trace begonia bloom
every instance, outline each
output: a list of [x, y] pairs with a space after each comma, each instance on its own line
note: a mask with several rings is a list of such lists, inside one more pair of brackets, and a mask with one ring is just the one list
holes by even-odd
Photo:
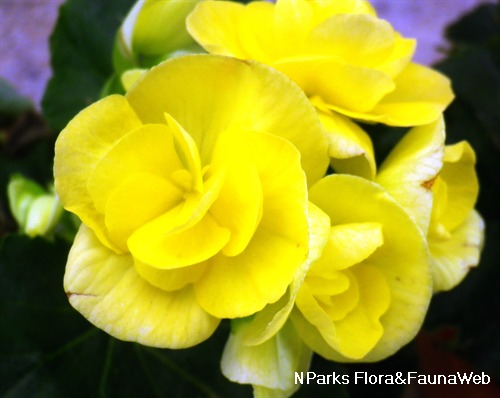
[[432, 258], [432, 268], [435, 291], [448, 290], [459, 284], [471, 268], [478, 265], [480, 256], [484, 241], [484, 222], [479, 214], [474, 208], [478, 196], [479, 186], [475, 168], [475, 154], [471, 146], [467, 142], [463, 141], [456, 144], [445, 146], [443, 167], [433, 183], [432, 188], [434, 199], [428, 234], [428, 240]]
[[210, 336], [221, 319], [249, 316], [282, 297], [308, 255], [307, 183], [314, 183], [324, 174], [328, 162], [326, 138], [315, 111], [301, 90], [282, 74], [261, 64], [216, 56], [199, 55], [176, 58], [161, 64], [140, 77], [125, 96], [110, 96], [90, 106], [75, 117], [57, 139], [54, 168], [55, 184], [65, 208], [79, 216], [83, 223], [70, 253], [64, 282], [71, 304], [93, 323], [116, 337], [158, 347], [182, 348], [194, 345]]
[[310, 200], [330, 217], [331, 227], [329, 238], [319, 259], [313, 262], [297, 295], [291, 318], [301, 337], [311, 349], [328, 359], [340, 361], [377, 361], [391, 355], [412, 339], [421, 327], [432, 292], [428, 247], [423, 235], [406, 211], [379, 185], [359, 177], [347, 175], [332, 175], [324, 178], [309, 190]]
[[436, 119], [453, 98], [449, 80], [439, 73], [421, 65], [411, 62], [415, 47], [415, 41], [401, 37], [388, 22], [378, 18], [375, 12], [368, 2], [360, 0], [279, 0], [274, 4], [260, 0], [246, 5], [222, 1], [208, 1], [199, 4], [187, 19], [188, 31], [208, 52], [240, 58], [257, 60], [285, 73], [303, 89], [316, 107], [341, 113], [352, 118], [398, 126], [411, 126], [429, 123]]
[[435, 291], [448, 290], [457, 285], [464, 277], [470, 269], [478, 264], [484, 240], [484, 221], [474, 209], [479, 189], [475, 168], [475, 155], [471, 146], [466, 141], [451, 145], [445, 145], [444, 121], [440, 118], [435, 122], [425, 126], [419, 126], [409, 131], [391, 152], [380, 168], [375, 179], [381, 185], [408, 211], [427, 238], [431, 253], [433, 281]]

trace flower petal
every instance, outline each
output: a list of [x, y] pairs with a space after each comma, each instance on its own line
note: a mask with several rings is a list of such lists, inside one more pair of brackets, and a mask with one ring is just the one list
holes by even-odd
[[128, 252], [127, 241], [132, 233], [136, 230], [162, 214], [167, 210], [177, 206], [182, 200], [182, 191], [176, 186], [170, 183], [165, 179], [149, 173], [134, 173], [118, 188], [115, 190], [107, 202], [105, 213], [105, 221], [110, 239], [124, 252]]
[[263, 194], [258, 171], [253, 161], [257, 151], [249, 149], [254, 144], [251, 133], [236, 132], [232, 134], [228, 132], [221, 135], [213, 156], [213, 161], [210, 167], [215, 170], [219, 169], [223, 170], [225, 178], [218, 197], [210, 208], [210, 212], [222, 227], [228, 228], [231, 232], [231, 237], [228, 243], [223, 249], [223, 254], [230, 256], [238, 255], [246, 248], [261, 220], [263, 207]]
[[195, 284], [196, 297], [202, 306], [209, 312], [221, 318], [230, 318], [248, 316], [262, 309], [267, 304], [275, 302], [284, 294], [296, 271], [307, 258], [308, 244], [307, 205], [306, 181], [300, 166], [300, 156], [296, 149], [284, 139], [266, 134], [251, 134], [252, 141], [246, 140], [246, 150], [248, 157], [253, 158], [258, 171], [263, 194], [262, 209], [262, 217], [258, 227], [244, 252], [237, 256], [229, 257], [219, 255], [209, 260], [209, 266], [203, 278]]
[[391, 61], [390, 56], [396, 54], [408, 62], [414, 52], [412, 47], [404, 46], [409, 54], [402, 54], [394, 51], [394, 47], [402, 40], [396, 36], [392, 27], [387, 21], [379, 19], [375, 16], [366, 14], [355, 14], [347, 13], [333, 15], [314, 28], [309, 35], [305, 50], [314, 54], [318, 54], [338, 56], [344, 61], [350, 64], [378, 69], [381, 64]]
[[[332, 175], [324, 178], [309, 190], [310, 200], [318, 206], [330, 216], [332, 225], [369, 222], [382, 224], [384, 243], [368, 259], [370, 265], [376, 267], [383, 277], [390, 291], [391, 299], [389, 307], [381, 319], [384, 332], [373, 349], [363, 357], [363, 361], [376, 361], [391, 355], [414, 337], [421, 326], [431, 296], [432, 290], [428, 248], [421, 232], [403, 208], [387, 193], [379, 185], [358, 177], [346, 175]], [[341, 360], [351, 360], [332, 350], [327, 353], [321, 353], [330, 359]], [[315, 334], [306, 331], [303, 337], [308, 345], [317, 343]]]
[[129, 90], [126, 96], [143, 122], [148, 123], [165, 123], [164, 112], [169, 113], [193, 138], [199, 148], [202, 167], [210, 164], [214, 150], [220, 134], [227, 130], [262, 132], [282, 137], [293, 143], [301, 153], [301, 162], [310, 183], [318, 180], [326, 170], [328, 161], [326, 137], [315, 112], [303, 92], [290, 80], [273, 69], [252, 61], [246, 61], [211, 55], [192, 55], [172, 59], [154, 68]]
[[[384, 239], [382, 233], [382, 224], [375, 222], [368, 222], [364, 223], [348, 223], [331, 226], [330, 236], [322, 255], [312, 266], [308, 274], [320, 276], [326, 275], [332, 270], [341, 270], [350, 267], [363, 261], [375, 252], [379, 247], [383, 245]], [[331, 264], [331, 259], [335, 259], [335, 263]]]
[[134, 259], [134, 263], [136, 270], [139, 274], [142, 277], [152, 285], [166, 291], [175, 291], [183, 288], [187, 285], [196, 282], [204, 274], [206, 267], [206, 263], [202, 263], [175, 269], [161, 269], [147, 265], [148, 264], [143, 263], [137, 259]]
[[438, 291], [449, 290], [459, 284], [471, 268], [478, 265], [481, 251], [484, 241], [484, 222], [481, 217], [476, 211], [472, 211], [469, 216], [451, 235], [448, 239], [429, 239], [429, 244], [432, 257], [432, 272], [434, 284], [434, 291]]
[[55, 148], [54, 170], [55, 186], [64, 208], [78, 215], [97, 235], [105, 245], [115, 250], [120, 251], [107, 237], [103, 216], [97, 212], [92, 198], [87, 189], [87, 182], [96, 165], [104, 154], [121, 138], [128, 133], [141, 125], [140, 121], [126, 99], [120, 96], [110, 96], [101, 100], [80, 112], [59, 135]]
[[295, 299], [298, 292], [309, 269], [311, 263], [315, 261], [320, 256], [327, 241], [330, 235], [330, 224], [329, 217], [318, 208], [309, 202], [308, 211], [309, 229], [310, 233], [309, 240], [309, 252], [307, 260], [301, 265], [288, 289], [286, 294], [273, 304], [268, 304], [264, 309], [253, 315], [251, 319], [246, 322], [240, 322], [238, 332], [242, 340], [245, 345], [259, 345], [266, 341], [275, 335], [285, 323], [295, 303]]
[[445, 182], [447, 188], [448, 198], [446, 208], [439, 220], [447, 229], [451, 231], [458, 227], [469, 217], [471, 210], [474, 206], [477, 199], [479, 188], [478, 180], [474, 166], [476, 162], [475, 153], [471, 146], [465, 141], [452, 145], [447, 145], [445, 148], [443, 169], [440, 174], [440, 178]]
[[414, 126], [428, 124], [436, 120], [450, 103], [454, 97], [449, 79], [440, 73], [422, 65], [411, 63], [394, 79], [396, 89], [384, 97], [377, 106], [365, 114], [347, 111], [342, 112], [353, 118], [383, 123], [393, 126]]
[[[178, 215], [184, 213], [182, 209], [178, 212], [177, 208], [143, 226], [133, 233], [128, 242], [132, 255], [142, 262], [159, 269], [174, 269], [199, 263], [208, 259], [217, 254], [229, 241], [230, 233], [228, 229], [220, 226], [210, 213], [206, 213], [200, 220], [190, 227], [177, 230], [177, 226], [184, 223], [183, 217]], [[190, 208], [193, 212], [195, 209]]]
[[[384, 72], [362, 66], [350, 65], [336, 57], [314, 56], [303, 56], [280, 59], [270, 65], [288, 76], [300, 86], [308, 96], [320, 96], [324, 102], [328, 104], [330, 109], [346, 114], [350, 112], [362, 114], [370, 112], [383, 97], [395, 89], [395, 85], [392, 78]], [[370, 86], [370, 90], [365, 89]]]
[[186, 288], [173, 293], [167, 292], [152, 286], [138, 275], [134, 267], [132, 257], [128, 254], [118, 255], [101, 244], [93, 232], [83, 224], [77, 235], [69, 256], [64, 282], [64, 288], [68, 295], [70, 303], [92, 323], [118, 339], [137, 342], [146, 345], [164, 348], [183, 348], [193, 346], [205, 340], [214, 332], [220, 321], [206, 313], [197, 303], [190, 288]]
[[112, 145], [96, 164], [88, 179], [87, 186], [95, 204], [97, 210], [104, 214], [109, 199], [116, 189], [132, 175], [136, 173], [146, 173], [161, 177], [169, 181], [173, 172], [184, 167], [180, 161], [175, 148], [172, 132], [167, 126], [160, 124], [142, 126], [130, 132]]
[[239, 3], [215, 1], [204, 1], [196, 7], [194, 11], [187, 17], [186, 24], [189, 32], [209, 53], [236, 57], [242, 59], [247, 59], [249, 54], [259, 54], [259, 59], [273, 56], [272, 52], [266, 51], [267, 46], [261, 44], [272, 41], [272, 37], [269, 33], [272, 29], [273, 4], [265, 2], [253, 2], [245, 6]]
[[321, 122], [328, 134], [330, 163], [337, 172], [341, 173], [357, 175], [371, 180], [375, 177], [376, 171], [375, 157], [371, 140], [369, 136], [359, 126], [343, 115], [326, 110], [321, 112], [320, 108], [324, 107], [324, 103], [318, 96], [310, 100], [318, 108], [318, 115]]
[[429, 225], [433, 200], [432, 186], [443, 164], [445, 132], [443, 119], [439, 118], [436, 122], [427, 125], [414, 128], [408, 132], [392, 151], [381, 166], [375, 181], [383, 186], [409, 213], [423, 232], [427, 233]]
[[254, 388], [275, 389], [278, 397], [289, 397], [298, 387], [294, 381], [294, 372], [306, 372], [309, 368], [312, 352], [302, 341], [290, 322], [286, 323], [280, 331], [270, 339], [258, 345], [249, 346], [244, 344], [244, 339], [239, 331], [240, 321], [232, 321], [237, 323], [233, 325], [233, 330], [225, 346], [221, 362], [221, 368], [224, 375], [232, 381], [245, 384], [253, 384]]

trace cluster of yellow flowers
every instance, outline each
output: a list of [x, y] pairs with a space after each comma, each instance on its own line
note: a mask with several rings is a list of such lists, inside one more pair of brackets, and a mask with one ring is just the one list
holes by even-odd
[[[449, 81], [438, 72], [411, 62], [416, 41], [403, 38], [363, 0], [278, 0], [275, 4], [261, 0], [247, 5], [223, 1], [192, 1], [175, 14], [177, 19], [169, 25], [159, 22], [166, 16], [174, 21], [171, 2], [140, 0], [120, 30], [121, 43], [136, 55], [141, 47], [151, 59], [186, 46], [185, 31], [209, 53], [174, 57], [148, 70], [124, 73], [127, 94], [108, 96], [80, 112], [59, 135], [55, 151], [55, 185], [63, 206], [83, 221], [69, 256], [64, 283], [71, 304], [95, 325], [117, 338], [157, 347], [188, 348], [209, 338], [223, 319], [232, 319], [232, 331], [222, 357], [222, 372], [232, 381], [253, 384], [255, 396], [289, 396], [295, 391], [293, 372], [307, 370], [313, 352], [335, 361], [378, 361], [394, 353], [413, 338], [422, 324], [433, 292], [453, 288], [478, 261], [483, 239], [483, 222], [474, 207], [478, 192], [474, 152], [466, 142], [446, 146], [442, 112], [453, 99]], [[381, 165], [377, 166], [371, 139], [358, 122], [412, 127]], [[175, 32], [182, 31], [181, 47], [164, 46]], [[155, 42], [163, 45], [155, 55]]]

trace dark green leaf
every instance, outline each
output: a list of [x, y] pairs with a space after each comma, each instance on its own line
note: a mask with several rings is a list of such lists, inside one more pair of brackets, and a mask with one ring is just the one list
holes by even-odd
[[56, 130], [61, 130], [76, 113], [97, 100], [104, 85], [113, 72], [112, 63], [112, 48], [115, 35], [124, 17], [133, 3], [133, 0], [108, 1], [104, 0], [69, 0], [60, 8], [60, 15], [50, 41], [52, 58], [53, 76], [49, 83], [42, 102], [43, 111], [51, 127]]
[[19, 94], [16, 89], [4, 80], [0, 78], [0, 120], [2, 120], [6, 117], [10, 117], [18, 115], [24, 112], [33, 108], [33, 105], [29, 99]]
[[176, 351], [155, 349], [116, 340], [91, 325], [69, 305], [62, 286], [63, 275], [69, 245], [62, 241], [51, 242], [41, 239], [30, 239], [18, 236], [8, 236], [1, 242], [0, 253], [0, 357], [0, 396], [15, 398], [38, 397], [145, 397], [250, 397], [252, 388], [231, 383], [223, 377], [220, 371], [219, 361], [228, 331], [228, 325], [224, 324], [210, 340], [194, 348]]

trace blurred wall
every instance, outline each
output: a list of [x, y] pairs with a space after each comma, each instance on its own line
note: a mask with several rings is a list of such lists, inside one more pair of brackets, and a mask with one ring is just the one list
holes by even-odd
[[[50, 59], [48, 45], [48, 39], [57, 17], [58, 8], [65, 0], [0, 0], [0, 77], [5, 79], [16, 87], [23, 94], [31, 98], [38, 108], [41, 100], [46, 83], [50, 76]], [[445, 42], [442, 37], [443, 27], [468, 10], [481, 3], [491, 2], [494, 0], [371, 0], [381, 17], [391, 22], [396, 30], [400, 31], [405, 37], [412, 37], [418, 39], [418, 44], [415, 60], [420, 63], [431, 64], [440, 58], [439, 48], [445, 47]]]

